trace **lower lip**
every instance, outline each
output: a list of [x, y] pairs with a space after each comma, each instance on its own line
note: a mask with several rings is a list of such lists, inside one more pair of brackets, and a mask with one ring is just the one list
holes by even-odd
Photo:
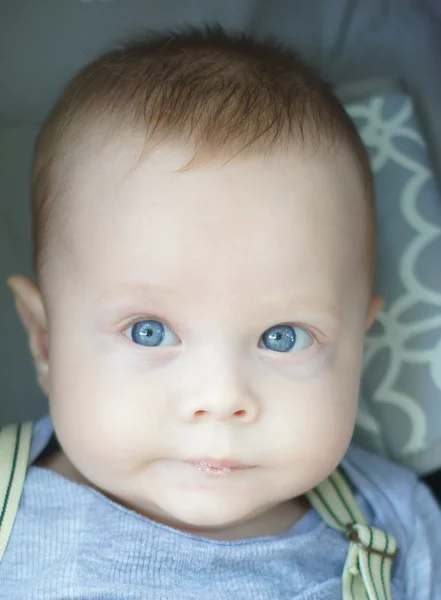
[[218, 466], [212, 465], [206, 462], [200, 461], [202, 462], [190, 462], [189, 464], [193, 465], [199, 472], [213, 475], [218, 476], [226, 475], [234, 472], [241, 471], [249, 470], [254, 467], [248, 466]]

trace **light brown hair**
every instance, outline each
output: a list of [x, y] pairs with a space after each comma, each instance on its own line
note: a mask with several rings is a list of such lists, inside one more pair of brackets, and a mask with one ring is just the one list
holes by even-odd
[[374, 226], [372, 181], [367, 154], [352, 122], [327, 83], [292, 51], [271, 40], [259, 41], [245, 34], [228, 34], [218, 26], [149, 34], [140, 39], [124, 43], [116, 49], [105, 53], [82, 69], [67, 86], [43, 126], [36, 145], [31, 190], [35, 269], [38, 279], [44, 267], [47, 247], [58, 220], [53, 218], [53, 209], [64, 190], [61, 164], [67, 165], [69, 153], [79, 144], [84, 142], [96, 124], [100, 124], [111, 134], [123, 130], [144, 133], [147, 147], [169, 137], [190, 143], [194, 149], [195, 162], [204, 154], [224, 155], [231, 158], [239, 153], [268, 153], [292, 143], [312, 151], [331, 151], [335, 145], [346, 144], [354, 156], [366, 189], [369, 256], [373, 257]]

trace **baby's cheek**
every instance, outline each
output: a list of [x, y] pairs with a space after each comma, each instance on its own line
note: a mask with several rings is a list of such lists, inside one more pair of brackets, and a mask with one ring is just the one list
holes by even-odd
[[[340, 403], [323, 393], [321, 399], [304, 397], [305, 405], [301, 410], [294, 410], [279, 421], [279, 426], [276, 434], [271, 436], [275, 470], [276, 474], [281, 473], [285, 482], [284, 486], [294, 495], [299, 495], [314, 487], [328, 476], [341, 461], [349, 445], [352, 436], [353, 426], [353, 418], [350, 411], [345, 410], [344, 403]], [[309, 400], [309, 408], [305, 407]]]
[[352, 436], [357, 408], [358, 388], [354, 372], [345, 377], [343, 366], [335, 361], [313, 378], [293, 387], [290, 402], [288, 397], [284, 405], [283, 418], [280, 418], [279, 425], [278, 443], [284, 446], [282, 450], [288, 454], [292, 451], [294, 458], [300, 453], [324, 464], [330, 464], [332, 469], [345, 452]]
[[[56, 433], [64, 450], [76, 467], [83, 471], [98, 465], [105, 469], [110, 462], [115, 468], [122, 469], [131, 460], [141, 444], [139, 427], [142, 421], [134, 408], [136, 404], [132, 385], [120, 374], [108, 369], [106, 364], [96, 355], [69, 351], [59, 352], [53, 363], [54, 374], [50, 399], [51, 411]], [[149, 439], [149, 432], [145, 431], [144, 442]]]

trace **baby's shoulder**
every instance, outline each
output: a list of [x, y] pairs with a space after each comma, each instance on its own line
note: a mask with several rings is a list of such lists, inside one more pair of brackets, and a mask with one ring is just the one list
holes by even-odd
[[383, 456], [363, 448], [353, 442], [349, 448], [344, 457], [341, 464], [345, 470], [350, 471], [351, 474], [361, 478], [365, 478], [367, 483], [377, 484], [384, 481], [388, 485], [397, 485], [406, 487], [418, 485], [419, 481], [418, 475], [414, 471]]

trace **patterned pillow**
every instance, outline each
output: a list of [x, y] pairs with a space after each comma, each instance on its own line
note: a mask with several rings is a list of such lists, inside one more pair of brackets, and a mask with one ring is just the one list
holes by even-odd
[[441, 197], [431, 167], [427, 148], [422, 136], [411, 98], [404, 93], [386, 93], [361, 101], [346, 104], [347, 111], [354, 121], [369, 152], [376, 186], [378, 232], [377, 289], [387, 302], [366, 339], [364, 369], [355, 441], [424, 473], [441, 467]]

